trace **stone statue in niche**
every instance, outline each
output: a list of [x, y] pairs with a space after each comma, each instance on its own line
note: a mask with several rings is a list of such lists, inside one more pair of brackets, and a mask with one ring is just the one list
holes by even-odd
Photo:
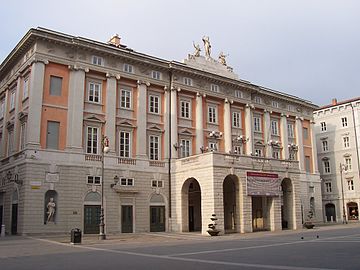
[[205, 51], [205, 55], [207, 58], [211, 58], [211, 46], [210, 41], [208, 36], [204, 36], [202, 39], [202, 40], [204, 44]]
[[47, 223], [49, 222], [53, 222], [56, 220], [54, 219], [55, 215], [56, 203], [54, 202], [54, 198], [50, 198], [50, 199], [47, 205]]

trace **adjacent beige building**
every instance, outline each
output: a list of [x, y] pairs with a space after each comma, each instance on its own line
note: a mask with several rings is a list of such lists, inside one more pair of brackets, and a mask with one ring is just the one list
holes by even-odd
[[318, 154], [318, 161], [322, 180], [323, 198], [324, 220], [328, 222], [336, 222], [359, 221], [359, 216], [358, 209], [360, 202], [360, 161], [359, 157], [360, 153], [359, 147], [360, 141], [360, 98], [355, 98], [350, 100], [346, 100], [339, 102], [335, 99], [332, 100], [332, 104], [324, 106], [314, 112], [316, 139]]
[[[28, 32], [0, 66], [0, 212], [2, 231], [9, 234], [64, 233], [76, 227], [87, 233], [98, 233], [102, 199], [103, 203], [106, 233], [122, 233], [168, 231], [182, 232], [197, 231], [206, 234], [213, 213], [218, 218], [217, 227], [222, 233], [235, 232], [241, 233], [263, 230], [299, 229], [310, 211], [314, 214], [313, 221], [322, 221], [321, 183], [317, 167], [313, 112], [317, 107], [308, 101], [241, 80], [227, 64], [223, 54], [218, 58], [211, 55], [209, 39], [204, 39], [206, 57], [197, 50], [182, 62], [168, 61], [137, 52], [121, 43], [117, 35], [107, 43], [72, 36], [39, 27]], [[108, 151], [101, 157], [105, 146]]]

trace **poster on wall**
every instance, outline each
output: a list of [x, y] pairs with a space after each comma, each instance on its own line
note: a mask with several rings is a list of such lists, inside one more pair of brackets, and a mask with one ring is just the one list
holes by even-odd
[[269, 173], [255, 172], [247, 172], [247, 176], [246, 180], [247, 184], [247, 195], [250, 196], [279, 196], [280, 194], [280, 183], [279, 179], [278, 174]]

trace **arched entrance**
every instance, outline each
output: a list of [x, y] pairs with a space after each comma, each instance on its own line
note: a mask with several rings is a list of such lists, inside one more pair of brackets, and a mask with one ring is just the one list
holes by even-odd
[[86, 196], [84, 200], [84, 234], [98, 234], [99, 232], [100, 217], [101, 209], [101, 195], [97, 192], [89, 192]]
[[201, 206], [201, 189], [199, 184], [197, 180], [193, 178], [188, 178], [184, 183], [182, 189], [182, 230], [191, 232], [192, 231], [201, 231], [202, 227]]
[[162, 195], [158, 194], [153, 194], [150, 200], [150, 231], [153, 232], [161, 232], [165, 231], [165, 203], [164, 198]]
[[350, 202], [347, 204], [348, 216], [348, 220], [357, 220], [359, 219], [358, 210], [358, 204], [354, 202]]
[[336, 220], [336, 214], [335, 205], [332, 203], [328, 203], [325, 205], [325, 209], [326, 221], [329, 222], [335, 222]]
[[237, 224], [239, 221], [239, 213], [238, 194], [237, 189], [238, 191], [238, 178], [234, 175], [229, 175], [224, 179], [223, 186], [223, 197], [224, 219], [224, 223], [225, 233], [237, 232], [238, 228]]
[[281, 213], [282, 229], [289, 229], [293, 228], [293, 194], [292, 183], [290, 179], [289, 178], [285, 178], [281, 183], [282, 192], [281, 209]]
[[16, 188], [13, 192], [12, 196], [12, 200], [11, 223], [11, 233], [12, 235], [16, 235], [17, 233], [18, 215], [18, 191]]

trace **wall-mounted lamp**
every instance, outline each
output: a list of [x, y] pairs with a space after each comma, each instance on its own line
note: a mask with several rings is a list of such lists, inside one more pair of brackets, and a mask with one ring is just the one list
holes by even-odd
[[280, 142], [276, 140], [277, 141], [273, 140], [270, 140], [270, 142], [269, 140], [267, 144], [270, 146], [278, 146], [279, 147], [280, 146]]
[[207, 147], [201, 146], [200, 149], [202, 153], [206, 152], [210, 149]]
[[176, 151], [180, 148], [184, 147], [182, 146], [184, 145], [176, 143], [172, 145], [174, 146], [172, 147], [174, 147]]
[[113, 183], [109, 186], [112, 188], [117, 185], [119, 181], [119, 178], [116, 174], [114, 177], [114, 183]]
[[222, 132], [216, 131], [212, 131], [210, 132], [209, 132], [208, 136], [211, 138], [219, 139], [222, 138], [223, 134]]
[[244, 138], [246, 137], [242, 135], [238, 135], [237, 137], [232, 140], [235, 142], [237, 142], [241, 144], [245, 144], [249, 139], [250, 138]]

